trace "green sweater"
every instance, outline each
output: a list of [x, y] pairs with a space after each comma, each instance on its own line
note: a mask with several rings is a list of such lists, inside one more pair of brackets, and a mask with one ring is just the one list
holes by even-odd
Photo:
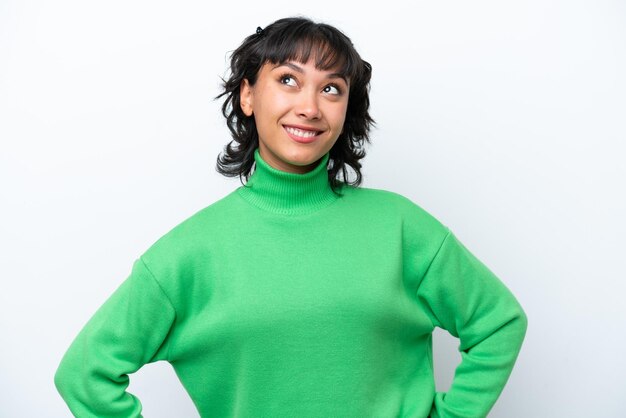
[[[340, 197], [331, 190], [327, 175], [328, 153], [310, 173], [298, 174], [275, 170], [255, 150], [256, 169], [247, 183], [172, 228], [136, 259], [128, 277], [91, 318], [68, 349], [55, 375], [55, 385], [76, 417], [139, 417], [142, 410], [138, 399], [126, 391], [130, 375], [147, 363], [163, 360], [171, 364], [202, 417], [390, 418], [395, 417], [477, 418], [486, 416], [501, 392], [514, 365], [526, 331], [527, 318], [518, 301], [498, 278], [468, 251], [445, 226], [407, 198], [393, 192], [343, 185]], [[436, 392], [433, 372], [432, 331], [439, 326], [460, 339], [461, 360], [449, 392]]]

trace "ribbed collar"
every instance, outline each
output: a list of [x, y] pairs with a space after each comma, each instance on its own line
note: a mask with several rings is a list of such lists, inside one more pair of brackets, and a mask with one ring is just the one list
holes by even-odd
[[254, 152], [255, 168], [246, 185], [239, 188], [239, 194], [250, 203], [264, 210], [284, 214], [303, 214], [313, 212], [331, 203], [339, 197], [331, 189], [328, 177], [327, 165], [329, 160], [329, 152], [324, 155], [317, 166], [309, 172], [302, 174], [292, 173], [279, 170], [271, 166], [261, 158], [258, 147]]

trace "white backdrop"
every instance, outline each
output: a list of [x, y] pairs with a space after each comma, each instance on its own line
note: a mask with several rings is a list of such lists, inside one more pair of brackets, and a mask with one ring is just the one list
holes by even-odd
[[[233, 2], [218, 7], [207, 2], [1, 0], [0, 11], [0, 417], [70, 417], [53, 384], [53, 375], [64, 351], [87, 320], [129, 273], [133, 260], [169, 229], [238, 186], [238, 180], [221, 177], [214, 169], [216, 156], [230, 139], [215, 97], [228, 53], [257, 28], [282, 17], [299, 14], [339, 26], [352, 40], [361, 55], [373, 65], [371, 113], [378, 123], [364, 166], [364, 186], [392, 190], [411, 198], [455, 231], [461, 240], [501, 278], [521, 302], [530, 319], [527, 337], [511, 377], [490, 418], [621, 417], [626, 409], [626, 304], [623, 300], [626, 221], [624, 145], [626, 138], [626, 2], [615, 0], [446, 1], [386, 2], [371, 6], [320, 0], [309, 6], [286, 2]], [[157, 362], [131, 376], [130, 391], [141, 397], [146, 417], [198, 417], [169, 364]], [[456, 339], [438, 331], [435, 341], [438, 390], [446, 390], [459, 359]]]

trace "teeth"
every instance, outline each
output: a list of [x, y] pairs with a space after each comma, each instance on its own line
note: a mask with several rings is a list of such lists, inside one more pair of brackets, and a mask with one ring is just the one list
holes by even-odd
[[314, 131], [307, 131], [291, 127], [285, 127], [286, 130], [290, 133], [297, 136], [306, 138], [316, 136], [318, 132]]

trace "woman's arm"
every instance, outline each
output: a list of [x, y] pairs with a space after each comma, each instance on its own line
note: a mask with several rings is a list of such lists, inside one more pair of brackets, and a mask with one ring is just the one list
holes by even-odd
[[452, 384], [448, 392], [437, 392], [430, 417], [437, 418], [473, 418], [486, 417], [504, 388], [519, 353], [527, 328], [527, 317], [515, 297], [495, 275], [463, 246], [449, 230], [420, 284], [417, 294], [434, 325], [444, 329], [460, 339], [461, 362], [456, 370]]
[[168, 346], [166, 338], [175, 318], [175, 311], [170, 301], [140, 257], [134, 262], [131, 274], [97, 311], [80, 332], [65, 354], [54, 377], [55, 385], [75, 417], [141, 417], [141, 404], [137, 398], [126, 391], [129, 383], [128, 374], [135, 372], [144, 364], [168, 358]]

